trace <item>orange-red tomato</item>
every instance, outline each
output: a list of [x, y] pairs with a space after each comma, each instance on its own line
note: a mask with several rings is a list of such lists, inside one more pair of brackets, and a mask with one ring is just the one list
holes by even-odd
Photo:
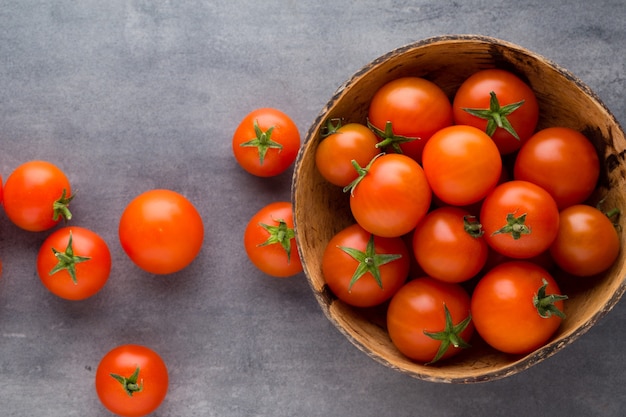
[[147, 415], [154, 411], [161, 405], [167, 394], [169, 382], [168, 370], [165, 363], [158, 353], [145, 346], [128, 344], [116, 347], [107, 353], [101, 360], [96, 371], [95, 386], [97, 394], [102, 404], [111, 412], [124, 417], [138, 417]]
[[181, 270], [186, 267], [196, 258], [202, 247], [204, 236], [204, 226], [201, 216], [193, 204], [185, 197], [174, 191], [163, 189], [155, 189], [144, 192], [133, 199], [127, 206], [121, 216], [119, 224], [119, 236], [122, 247], [131, 260], [142, 269], [153, 274], [170, 274]]

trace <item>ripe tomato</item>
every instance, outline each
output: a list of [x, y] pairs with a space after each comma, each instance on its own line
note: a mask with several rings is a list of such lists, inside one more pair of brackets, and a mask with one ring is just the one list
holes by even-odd
[[57, 230], [47, 237], [40, 248], [37, 259], [37, 269], [40, 280], [49, 291], [62, 298], [70, 300], [81, 300], [90, 297], [98, 292], [107, 282], [111, 267], [111, 257], [109, 249], [104, 239], [93, 231], [80, 227], [65, 227]]
[[538, 121], [539, 109], [536, 97], [531, 87], [515, 75], [507, 71], [499, 69], [487, 69], [475, 73], [465, 80], [458, 89], [453, 100], [453, 114], [455, 124], [461, 124], [474, 126], [485, 132], [492, 138], [503, 155], [513, 153], [534, 133]]
[[387, 238], [375, 236], [368, 232], [356, 223], [340, 231], [328, 242], [322, 257], [322, 272], [326, 282], [334, 294], [341, 300], [348, 304], [359, 307], [371, 307], [387, 301], [404, 283], [409, 273], [410, 261], [410, 253], [402, 237]]
[[446, 203], [459, 206], [472, 204], [481, 200], [494, 188], [499, 181], [502, 169], [502, 160], [497, 148], [491, 139], [483, 132], [474, 127], [457, 125], [442, 129], [433, 135], [425, 146], [422, 157], [423, 169], [434, 194], [441, 200]]
[[550, 252], [555, 262], [560, 268], [573, 275], [580, 276], [590, 276], [603, 272], [613, 264], [619, 255], [620, 247], [620, 241], [615, 227], [607, 215], [595, 207], [580, 204], [568, 207], [560, 212], [560, 220], [558, 234], [550, 248]]
[[525, 261], [513, 261], [500, 264], [483, 276], [472, 293], [471, 306], [472, 317], [477, 331], [487, 344], [500, 351], [513, 354], [525, 354], [531, 352], [545, 344], [558, 328], [563, 318], [563, 300], [567, 298], [561, 295], [559, 287], [551, 275], [544, 269], [533, 263]]
[[292, 206], [290, 202], [272, 202], [262, 208], [249, 220], [244, 233], [244, 247], [251, 262], [264, 273], [279, 278], [289, 277], [300, 273], [303, 269], [297, 248], [295, 237]]
[[296, 125], [290, 117], [277, 109], [269, 108], [261, 108], [253, 111], [244, 117], [235, 131], [232, 140], [232, 148], [235, 158], [242, 168], [251, 174], [261, 177], [268, 177], [275, 176], [287, 170], [295, 160], [300, 146], [300, 134]]
[[332, 184], [342, 187], [349, 185], [359, 175], [352, 164], [353, 159], [360, 166], [366, 166], [380, 151], [376, 146], [378, 142], [376, 135], [366, 126], [356, 123], [349, 123], [343, 126], [333, 127], [329, 124], [330, 128], [329, 135], [324, 138], [317, 147], [315, 157], [316, 166], [321, 175]]
[[421, 155], [424, 145], [435, 132], [452, 124], [452, 107], [450, 101], [443, 90], [436, 84], [423, 78], [415, 77], [404, 77], [389, 82], [381, 87], [372, 97], [368, 113], [368, 121], [382, 139], [380, 146], [384, 148], [390, 146], [396, 150], [409, 156], [421, 163]]
[[170, 190], [160, 189], [154, 189], [143, 193], [134, 198], [127, 206], [121, 216], [119, 226], [119, 236], [122, 247], [131, 260], [142, 269], [153, 274], [168, 274], [176, 272], [186, 267], [196, 258], [202, 246], [204, 235], [204, 228], [202, 218], [192, 203], [179, 193]]
[[595, 188], [600, 174], [600, 166], [598, 154], [592, 143], [581, 133], [572, 129], [563, 127], [550, 127], [535, 133], [521, 148], [515, 160], [514, 169], [514, 178], [535, 183], [543, 188], [553, 196], [560, 210], [572, 205], [582, 203], [591, 195]]
[[383, 237], [398, 237], [411, 231], [428, 211], [432, 196], [431, 190], [425, 175], [420, 165], [414, 159], [402, 154], [384, 154], [374, 159], [360, 174], [358, 181], [351, 190], [350, 207], [354, 218], [362, 227], [371, 233]]
[[95, 384], [98, 397], [104, 406], [111, 412], [124, 417], [134, 417], [145, 416], [158, 408], [166, 396], [169, 382], [167, 368], [162, 358], [153, 350], [144, 346], [128, 344], [116, 347], [107, 353], [101, 360], [96, 371]]
[[390, 338], [398, 350], [410, 359], [417, 361], [431, 363], [459, 354], [463, 348], [469, 347], [468, 343], [474, 331], [470, 313], [470, 298], [467, 292], [458, 284], [442, 282], [429, 277], [422, 277], [410, 281], [400, 288], [392, 298], [387, 311], [387, 326]]
[[70, 220], [72, 216], [68, 206], [73, 197], [69, 181], [62, 170], [50, 162], [36, 160], [23, 163], [10, 174], [5, 183], [3, 193], [5, 211], [9, 219], [16, 225], [25, 230], [37, 232], [47, 230], [58, 224], [62, 219]]
[[489, 248], [482, 236], [483, 232], [481, 226], [469, 212], [463, 209], [455, 207], [441, 207], [433, 210], [425, 216], [416, 227], [413, 236], [413, 252], [419, 265], [428, 276], [447, 282], [462, 282], [470, 279], [480, 272], [487, 260]]
[[549, 193], [542, 188], [528, 181], [512, 180], [499, 185], [486, 197], [481, 207], [480, 218], [488, 245], [503, 255], [516, 259], [529, 258], [536, 256], [547, 250], [557, 235], [559, 224], [559, 213], [556, 203]]

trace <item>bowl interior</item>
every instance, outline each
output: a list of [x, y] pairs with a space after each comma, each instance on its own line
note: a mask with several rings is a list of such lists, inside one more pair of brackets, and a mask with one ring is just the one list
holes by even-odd
[[[315, 150], [321, 139], [320, 131], [329, 118], [342, 118], [346, 122], [365, 123], [370, 100], [377, 89], [387, 82], [403, 76], [420, 76], [435, 82], [451, 97], [464, 79], [478, 70], [495, 67], [510, 70], [529, 83], [536, 93], [541, 111], [538, 128], [559, 125], [579, 130], [594, 143], [603, 162], [601, 176], [594, 200], [604, 198], [606, 207], [617, 207], [626, 212], [626, 197], [622, 191], [626, 182], [626, 168], [624, 161], [626, 142], [623, 131], [611, 113], [588, 87], [570, 73], [542, 57], [516, 45], [484, 36], [462, 35], [431, 38], [411, 44], [388, 53], [363, 68], [339, 88], [312, 125], [296, 162], [292, 187], [297, 242], [303, 260], [306, 277], [324, 313], [353, 344], [379, 362], [417, 378], [439, 382], [479, 382], [497, 379], [519, 372], [555, 353], [584, 333], [616, 304], [624, 292], [626, 268], [623, 252], [613, 267], [601, 276], [584, 279], [569, 278], [560, 282], [563, 292], [569, 296], [565, 310], [567, 317], [554, 337], [547, 345], [528, 355], [516, 356], [500, 353], [490, 348], [476, 336], [471, 341], [473, 347], [459, 355], [438, 365], [425, 366], [407, 359], [395, 349], [385, 330], [385, 307], [370, 309], [353, 308], [336, 299], [325, 283], [321, 269], [321, 260], [326, 244], [334, 234], [354, 222], [350, 212], [348, 198], [341, 189], [325, 181], [315, 167]], [[626, 245], [623, 232], [620, 244]]]

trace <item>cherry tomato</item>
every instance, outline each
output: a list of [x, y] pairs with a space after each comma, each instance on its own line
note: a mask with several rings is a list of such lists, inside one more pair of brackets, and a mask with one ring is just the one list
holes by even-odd
[[421, 277], [407, 282], [391, 299], [387, 313], [387, 326], [390, 338], [398, 350], [407, 357], [415, 361], [431, 363], [457, 355], [465, 348], [469, 347], [468, 343], [474, 332], [474, 328], [470, 313], [470, 296], [459, 284], [447, 283], [428, 277]]
[[513, 354], [525, 354], [533, 351], [545, 344], [558, 328], [563, 318], [563, 300], [568, 297], [561, 295], [559, 287], [551, 275], [544, 269], [533, 263], [525, 261], [511, 261], [498, 265], [482, 277], [472, 293], [471, 310], [475, 327], [480, 336], [492, 347], [503, 352]]
[[410, 253], [402, 237], [387, 238], [375, 236], [368, 232], [356, 223], [340, 231], [328, 242], [322, 257], [322, 272], [326, 282], [334, 294], [341, 300], [348, 304], [359, 307], [371, 307], [387, 301], [404, 283], [409, 273], [410, 261]]
[[367, 126], [357, 123], [349, 123], [335, 128], [330, 124], [329, 135], [324, 138], [317, 147], [315, 156], [316, 166], [321, 175], [332, 184], [342, 187], [349, 185], [359, 175], [352, 163], [353, 159], [360, 166], [366, 166], [380, 151], [376, 146], [378, 142], [376, 135]]
[[204, 236], [204, 228], [202, 218], [193, 204], [181, 194], [170, 190], [160, 189], [155, 189], [144, 192], [133, 199], [127, 206], [121, 216], [119, 226], [119, 236], [122, 247], [131, 260], [142, 269], [153, 274], [170, 274], [181, 270], [190, 264], [196, 257], [201, 249]]
[[548, 249], [556, 237], [559, 226], [559, 213], [556, 203], [549, 193], [542, 188], [530, 182], [517, 180], [512, 180], [499, 185], [486, 197], [481, 207], [480, 220], [483, 226], [484, 236], [490, 247], [504, 255], [516, 259], [530, 258], [540, 254]]
[[8, 177], [4, 186], [3, 195], [5, 212], [10, 220], [19, 227], [25, 230], [36, 232], [44, 231], [50, 229], [59, 223], [62, 219], [70, 220], [72, 216], [68, 206], [73, 197], [69, 181], [62, 170], [50, 162], [36, 160], [23, 163], [14, 170]]
[[453, 100], [453, 114], [455, 124], [471, 125], [478, 128], [487, 133], [493, 140], [502, 154], [510, 154], [517, 150], [534, 132], [538, 122], [539, 108], [537, 100], [532, 88], [518, 77], [510, 72], [499, 69], [487, 69], [475, 73], [465, 80], [458, 89]]
[[261, 177], [269, 177], [278, 175], [287, 170], [295, 160], [300, 146], [300, 134], [296, 125], [290, 117], [277, 109], [269, 108], [261, 108], [253, 111], [244, 117], [235, 131], [232, 140], [232, 148], [235, 158], [242, 168], [251, 174]]
[[607, 215], [595, 207], [580, 204], [568, 207], [560, 212], [560, 220], [558, 234], [550, 248], [550, 252], [555, 262], [560, 268], [573, 275], [580, 276], [591, 276], [607, 270], [617, 259], [620, 249], [620, 241], [615, 227]]
[[563, 127], [550, 127], [542, 130], [534, 134], [521, 148], [515, 160], [514, 169], [514, 178], [535, 183], [543, 188], [553, 196], [560, 210], [572, 205], [584, 202], [594, 192], [600, 173], [600, 166], [598, 154], [592, 143], [581, 133], [572, 129]]
[[289, 277], [300, 273], [303, 269], [297, 248], [295, 237], [292, 206], [290, 202], [279, 201], [271, 203], [262, 208], [249, 220], [244, 233], [244, 247], [251, 262], [260, 270], [269, 275], [280, 278]]
[[375, 158], [363, 171], [360, 178], [351, 191], [350, 205], [351, 211], [357, 223], [372, 234], [383, 237], [397, 237], [410, 232], [425, 215], [429, 208], [432, 197], [432, 193], [424, 172], [419, 164], [411, 158], [402, 154], [385, 154]]
[[147, 415], [159, 407], [167, 394], [169, 381], [167, 368], [162, 358], [153, 350], [145, 346], [128, 344], [116, 347], [107, 353], [101, 360], [96, 371], [95, 386], [100, 401], [111, 412], [124, 417], [138, 417]]
[[460, 206], [476, 203], [485, 197], [496, 185], [500, 179], [502, 168], [502, 160], [497, 148], [491, 139], [483, 132], [474, 127], [457, 125], [442, 129], [433, 135], [424, 148], [422, 159], [423, 169], [434, 194], [441, 200], [448, 204]]
[[452, 124], [452, 107], [450, 101], [443, 90], [431, 81], [418, 77], [404, 77], [389, 82], [381, 87], [374, 95], [371, 100], [368, 115], [369, 122], [376, 131], [382, 140], [379, 146], [383, 148], [392, 147], [398, 152], [403, 153], [421, 163], [421, 156], [424, 145], [434, 133], [443, 128]]
[[62, 298], [70, 300], [81, 300], [92, 296], [101, 290], [108, 280], [111, 268], [111, 257], [109, 249], [104, 239], [94, 232], [83, 227], [65, 227], [57, 230], [48, 236], [40, 248], [37, 259], [37, 269], [40, 280], [49, 291]]
[[480, 272], [487, 260], [489, 248], [482, 236], [482, 228], [475, 218], [466, 210], [455, 207], [443, 207], [432, 210], [417, 226], [413, 235], [413, 251], [419, 265], [427, 275], [443, 281], [459, 283], [470, 279]]

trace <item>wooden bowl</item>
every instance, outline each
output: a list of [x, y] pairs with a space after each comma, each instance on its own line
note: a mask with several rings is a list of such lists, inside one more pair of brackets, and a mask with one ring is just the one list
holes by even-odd
[[[519, 46], [500, 40], [483, 36], [459, 35], [429, 38], [391, 51], [362, 68], [338, 89], [313, 123], [297, 158], [292, 185], [296, 237], [306, 276], [316, 298], [329, 320], [358, 348], [380, 363], [419, 379], [449, 383], [471, 383], [495, 380], [520, 372], [556, 353], [585, 333], [618, 302], [625, 290], [626, 265], [623, 252], [611, 269], [599, 277], [561, 281], [562, 291], [569, 296], [565, 309], [567, 317], [548, 344], [527, 355], [517, 356], [500, 353], [489, 347], [476, 334], [471, 342], [473, 346], [455, 357], [437, 364], [426, 366], [407, 359], [393, 345], [385, 329], [385, 309], [361, 309], [348, 306], [336, 298], [325, 283], [321, 268], [322, 255], [328, 241], [334, 234], [354, 222], [349, 209], [348, 196], [322, 178], [315, 167], [315, 151], [321, 139], [320, 132], [329, 118], [342, 118], [347, 122], [366, 122], [369, 102], [376, 90], [388, 81], [407, 75], [424, 77], [438, 84], [451, 97], [462, 81], [477, 70], [496, 67], [512, 71], [528, 82], [537, 95], [541, 111], [538, 129], [553, 125], [566, 126], [582, 132], [594, 143], [601, 158], [602, 171], [595, 199], [606, 198], [606, 207], [617, 207], [626, 213], [626, 166], [624, 162], [626, 143], [624, 132], [612, 114], [592, 91], [571, 73], [540, 56]], [[625, 234], [621, 233], [621, 245], [626, 247]]]

